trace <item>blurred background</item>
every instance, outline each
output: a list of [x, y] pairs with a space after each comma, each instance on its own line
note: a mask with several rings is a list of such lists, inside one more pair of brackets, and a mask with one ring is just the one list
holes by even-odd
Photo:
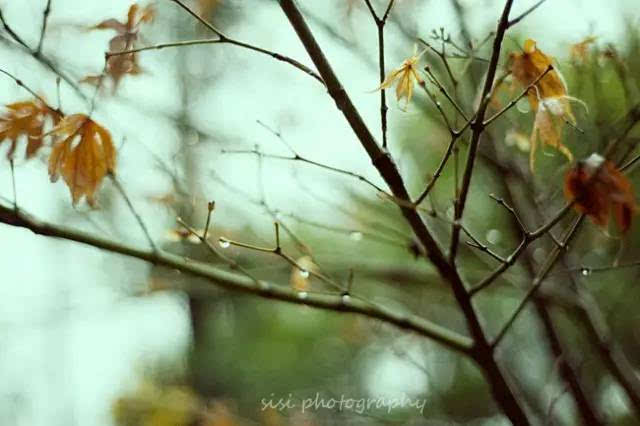
[[[82, 245], [33, 235], [24, 229], [0, 225], [0, 259], [0, 420], [8, 425], [140, 425], [509, 424], [494, 403], [481, 373], [470, 361], [428, 340], [361, 317], [234, 294], [172, 271]], [[295, 155], [358, 174], [385, 187], [324, 87], [287, 63], [223, 43], [139, 52], [140, 74], [124, 76], [116, 87], [108, 80], [100, 90], [80, 80], [101, 73], [113, 31], [91, 28], [111, 17], [124, 22], [132, 1], [52, 0], [43, 52], [80, 90], [63, 81], [57, 86], [56, 76], [2, 32], [0, 66], [67, 113], [87, 112], [95, 94], [94, 119], [110, 130], [118, 150], [117, 175], [159, 248], [197, 260], [221, 263], [175, 221], [178, 216], [195, 229], [204, 229], [209, 201], [216, 201], [209, 239], [228, 256], [261, 278], [305, 292], [338, 292], [275, 256], [219, 243], [220, 237], [266, 247], [274, 244], [273, 221], [281, 223], [283, 249], [303, 265], [345, 284], [352, 276], [352, 292], [395, 310], [417, 314], [465, 334], [467, 329], [446, 284], [423, 258], [396, 207], [371, 187], [354, 178], [302, 162], [279, 158]], [[556, 58], [572, 95], [589, 107], [573, 106], [580, 131], [565, 127], [564, 141], [578, 159], [600, 150], [623, 129], [627, 112], [640, 101], [640, 43], [637, 35], [640, 13], [635, 0], [549, 0], [513, 29], [505, 41], [499, 76], [507, 70], [507, 54], [520, 51], [524, 39], [535, 39], [540, 49]], [[489, 129], [472, 185], [464, 225], [496, 252], [507, 256], [519, 242], [518, 229], [507, 212], [487, 195], [508, 197], [530, 227], [538, 226], [563, 206], [562, 182], [568, 161], [550, 147], [541, 150], [535, 175], [528, 170], [528, 141], [534, 117], [525, 99]], [[494, 28], [504, 2], [489, 0], [397, 0], [385, 29], [387, 73], [412, 54], [418, 38], [453, 51], [470, 37], [479, 59], [450, 59], [461, 105], [469, 112], [475, 104], [492, 43], [482, 43]], [[635, 369], [640, 367], [637, 267], [594, 272], [583, 265], [604, 266], [637, 260], [638, 226], [622, 239], [614, 229], [605, 232], [588, 223], [548, 279], [548, 287], [572, 284], [588, 287], [610, 330]], [[376, 137], [380, 137], [376, 25], [362, 0], [302, 0], [298, 3], [335, 71]], [[147, 248], [146, 238], [115, 186], [105, 179], [95, 210], [82, 203], [74, 208], [64, 183], [48, 183], [45, 149], [34, 160], [16, 156], [15, 179], [18, 205], [42, 219]], [[501, 363], [517, 383], [530, 412], [547, 424], [579, 424], [575, 408], [548, 347], [534, 308], [520, 318], [499, 351]], [[427, 95], [420, 88], [405, 112], [389, 90], [389, 148], [414, 197], [423, 190], [447, 146], [449, 133]], [[270, 0], [197, 0], [187, 4], [230, 37], [287, 55], [311, 67], [311, 62], [277, 3]], [[623, 390], [610, 375], [576, 315], [551, 288], [545, 295], [560, 335], [596, 409], [612, 424], [639, 424]], [[477, 301], [489, 330], [497, 331], [518, 302], [554, 243], [547, 237], [533, 244], [524, 257]], [[153, 2], [154, 20], [140, 25], [139, 46], [214, 36], [171, 0]], [[28, 45], [37, 46], [46, 0], [0, 1], [3, 18]], [[453, 161], [424, 205], [437, 214], [427, 220], [441, 243], [448, 242], [456, 177]], [[301, 412], [302, 400], [319, 398], [408, 398], [423, 405], [364, 410], [320, 408]], [[495, 267], [495, 261], [467, 246], [460, 254], [465, 278], [475, 283]], [[12, 173], [5, 156], [9, 145], [0, 143], [0, 197], [8, 206], [12, 201]], [[30, 98], [13, 80], [0, 76], [4, 104]], [[449, 89], [453, 89], [439, 57], [429, 50], [421, 59]], [[292, 400], [295, 409], [266, 408], [264, 401]], [[512, 15], [517, 16], [538, 2], [517, 0]], [[458, 162], [463, 165], [467, 140], [463, 138]], [[373, 0], [373, 7], [383, 12], [387, 0]], [[447, 115], [455, 111], [440, 98]]]

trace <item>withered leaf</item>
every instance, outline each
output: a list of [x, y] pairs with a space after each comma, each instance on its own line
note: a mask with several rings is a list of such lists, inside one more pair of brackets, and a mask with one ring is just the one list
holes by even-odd
[[529, 39], [525, 41], [522, 53], [512, 53], [510, 57], [511, 65], [510, 69], [516, 82], [525, 87], [529, 86], [536, 82], [527, 92], [529, 103], [536, 115], [531, 136], [530, 167], [533, 172], [535, 165], [535, 157], [538, 139], [544, 144], [557, 148], [571, 162], [573, 158], [570, 150], [561, 142], [562, 136], [562, 129], [565, 121], [575, 125], [576, 121], [571, 108], [570, 101], [580, 101], [568, 95], [567, 87], [560, 73], [555, 69], [548, 71], [543, 77], [539, 78], [552, 64], [552, 58], [548, 56], [538, 49], [534, 40]]
[[40, 149], [43, 144], [43, 132], [47, 116], [50, 117], [55, 125], [59, 120], [59, 115], [41, 101], [37, 100], [19, 102], [8, 104], [6, 113], [0, 119], [0, 144], [5, 140], [10, 141], [10, 147], [7, 153], [7, 158], [12, 158], [17, 147], [19, 139], [22, 135], [26, 136], [27, 141], [26, 148], [26, 158], [29, 159]]
[[56, 181], [61, 174], [70, 190], [74, 206], [84, 195], [91, 206], [95, 206], [95, 193], [103, 178], [109, 173], [115, 173], [116, 153], [109, 131], [83, 114], [73, 114], [65, 117], [50, 133], [59, 140], [54, 145], [49, 158], [49, 174], [52, 182]]
[[[116, 35], [109, 41], [109, 53], [131, 50], [135, 48], [139, 37], [140, 24], [144, 23], [148, 23], [153, 20], [155, 13], [151, 5], [141, 8], [137, 4], [133, 4], [129, 9], [126, 22], [121, 22], [115, 19], [108, 19], [92, 27], [94, 29], [110, 29], [116, 31]], [[109, 56], [106, 63], [105, 72], [113, 81], [113, 90], [115, 91], [121, 79], [127, 74], [132, 75], [140, 74], [141, 70], [138, 63], [138, 58], [136, 53], [128, 53], [120, 55]], [[81, 81], [95, 85], [99, 84], [101, 79], [100, 76], [87, 76]]]
[[598, 226], [606, 227], [609, 222], [611, 210], [613, 210], [616, 223], [622, 232], [628, 231], [631, 226], [632, 217], [636, 210], [635, 195], [630, 181], [613, 163], [596, 154], [592, 154], [587, 160], [579, 161], [576, 166], [568, 171], [565, 177], [565, 197], [570, 201], [574, 201], [576, 210], [589, 216]]

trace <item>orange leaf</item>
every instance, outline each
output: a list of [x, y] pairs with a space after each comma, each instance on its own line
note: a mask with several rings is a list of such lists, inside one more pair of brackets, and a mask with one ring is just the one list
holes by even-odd
[[[525, 41], [523, 53], [511, 53], [511, 71], [514, 77], [522, 86], [526, 87], [532, 83], [552, 65], [552, 59], [537, 48], [535, 41], [529, 39]], [[567, 89], [564, 81], [556, 69], [550, 71], [536, 83], [536, 85], [529, 90], [528, 97], [532, 110], [537, 111], [539, 99], [562, 97], [567, 96]]]
[[84, 114], [74, 114], [64, 118], [50, 133], [59, 139], [55, 144], [49, 158], [49, 174], [52, 182], [56, 181], [60, 174], [70, 189], [74, 206], [84, 195], [91, 206], [95, 205], [95, 193], [105, 175], [115, 171], [115, 160], [116, 154], [109, 131], [92, 120]]
[[570, 101], [578, 101], [586, 107], [583, 102], [568, 95], [566, 85], [560, 73], [555, 69], [550, 70], [541, 79], [540, 77], [552, 64], [552, 59], [537, 48], [535, 41], [529, 39], [525, 41], [522, 53], [512, 53], [510, 57], [511, 63], [511, 71], [516, 82], [525, 87], [529, 86], [538, 79], [537, 83], [529, 89], [527, 94], [530, 105], [536, 115], [531, 136], [530, 167], [534, 172], [536, 150], [538, 138], [545, 144], [557, 149], [571, 161], [573, 157], [571, 152], [562, 142], [562, 128], [565, 121], [575, 125], [576, 120], [571, 109]]
[[10, 141], [10, 147], [7, 154], [9, 158], [13, 157], [20, 136], [25, 135], [27, 139], [26, 154], [27, 159], [32, 157], [39, 150], [43, 143], [43, 131], [47, 115], [50, 116], [55, 124], [59, 120], [59, 116], [52, 111], [49, 107], [39, 100], [12, 103], [8, 105], [6, 114], [0, 118], [0, 143], [6, 139]]
[[628, 231], [631, 225], [632, 217], [636, 210], [635, 197], [631, 183], [627, 177], [618, 170], [612, 162], [606, 160], [598, 154], [592, 154], [587, 160], [579, 161], [576, 166], [568, 171], [565, 177], [565, 197], [570, 201], [575, 201], [575, 209], [591, 217], [594, 223], [605, 228], [609, 222], [611, 210], [613, 210], [616, 223], [622, 232]]

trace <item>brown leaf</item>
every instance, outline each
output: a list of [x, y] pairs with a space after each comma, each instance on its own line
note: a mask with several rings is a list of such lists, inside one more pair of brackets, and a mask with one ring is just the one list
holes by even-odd
[[52, 182], [56, 181], [60, 174], [69, 187], [74, 205], [85, 195], [90, 206], [95, 206], [95, 193], [102, 180], [107, 174], [115, 171], [116, 154], [109, 131], [92, 120], [84, 114], [74, 114], [64, 118], [50, 133], [59, 139], [54, 145], [49, 160], [49, 174]]
[[575, 201], [575, 209], [591, 217], [594, 223], [605, 228], [609, 222], [611, 210], [613, 210], [616, 223], [622, 232], [628, 231], [631, 226], [632, 217], [636, 210], [635, 196], [631, 183], [627, 177], [619, 171], [613, 163], [596, 154], [592, 154], [587, 160], [579, 161], [576, 166], [568, 171], [565, 177], [565, 197], [570, 201]]
[[[108, 29], [116, 31], [116, 35], [109, 40], [109, 53], [127, 51], [136, 48], [141, 24], [151, 22], [156, 14], [151, 4], [141, 9], [137, 4], [133, 4], [129, 9], [126, 22], [121, 22], [113, 18], [104, 21], [91, 28], [96, 29]], [[132, 75], [140, 74], [141, 70], [138, 64], [138, 58], [136, 53], [129, 53], [127, 54], [117, 55], [108, 57], [105, 69], [106, 75], [110, 77], [113, 82], [113, 90], [116, 90], [122, 78], [127, 74]], [[101, 80], [99, 76], [88, 76], [80, 81], [95, 85], [99, 85]]]
[[55, 113], [52, 109], [39, 100], [12, 103], [6, 106], [7, 110], [4, 116], [0, 117], [0, 144], [5, 140], [10, 140], [10, 147], [7, 154], [8, 159], [13, 157], [20, 136], [25, 135], [27, 139], [26, 154], [27, 159], [31, 158], [41, 147], [43, 143], [43, 130], [47, 116], [51, 117], [55, 125], [59, 120], [59, 115]]

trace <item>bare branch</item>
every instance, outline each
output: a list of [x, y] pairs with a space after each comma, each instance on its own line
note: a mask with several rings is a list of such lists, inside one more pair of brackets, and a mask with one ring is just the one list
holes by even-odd
[[453, 231], [450, 245], [449, 258], [452, 263], [455, 260], [459, 238], [460, 228], [457, 224], [462, 218], [469, 190], [480, 138], [485, 127], [484, 120], [489, 101], [488, 96], [492, 89], [500, 57], [501, 48], [505, 33], [508, 27], [508, 18], [514, 0], [507, 0], [501, 17], [496, 30], [496, 35], [494, 41], [492, 54], [481, 97], [481, 101], [471, 127], [473, 132], [469, 148], [459, 196], [456, 200], [455, 204], [454, 219], [456, 223], [453, 227]]
[[547, 0], [539, 0], [539, 1], [520, 15], [512, 20], [511, 19], [508, 23], [508, 28], [513, 26], [517, 24], [526, 17], [533, 12]]
[[52, 0], [47, 0], [45, 8], [43, 12], [43, 16], [40, 36], [39, 38], [38, 45], [36, 49], [36, 54], [40, 54], [46, 34], [49, 16], [50, 16]]
[[[181, 0], [171, 0], [178, 5], [220, 38], [216, 41], [209, 41], [209, 43], [226, 43], [267, 55], [279, 61], [286, 62], [311, 76], [324, 85], [323, 79], [315, 72], [301, 63], [287, 56], [266, 49], [233, 39], [227, 36], [213, 25], [204, 19]], [[182, 45], [195, 44], [201, 44], [203, 43], [183, 42], [185, 44], [180, 44], [181, 42], [170, 43], [162, 45], [158, 48], [169, 47], [177, 47]], [[155, 47], [151, 47], [143, 50], [153, 49]]]
[[457, 352], [468, 353], [472, 346], [469, 339], [436, 324], [410, 314], [400, 314], [383, 307], [363, 302], [356, 297], [345, 298], [340, 295], [314, 294], [305, 292], [303, 297], [301, 293], [266, 281], [255, 282], [250, 278], [224, 271], [207, 264], [160, 251], [148, 251], [65, 227], [55, 225], [41, 221], [21, 211], [16, 213], [13, 209], [0, 204], [0, 222], [11, 226], [27, 228], [36, 234], [73, 241], [145, 261], [153, 264], [165, 266], [207, 280], [213, 284], [226, 289], [266, 298], [315, 307], [331, 311], [356, 313], [372, 319], [376, 319], [432, 339], [448, 348]]

